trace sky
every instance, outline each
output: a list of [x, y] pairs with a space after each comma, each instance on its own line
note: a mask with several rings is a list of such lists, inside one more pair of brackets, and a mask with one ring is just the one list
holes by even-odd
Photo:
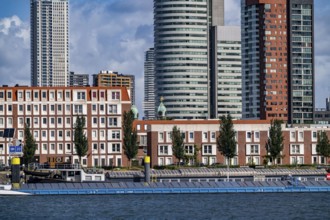
[[[134, 74], [136, 81], [136, 104], [142, 117], [143, 116], [144, 66], [144, 52], [153, 46], [153, 0], [69, 0], [69, 14], [70, 32], [69, 36], [70, 50], [70, 70], [78, 74], [90, 74], [90, 82], [92, 75], [102, 70], [112, 70], [124, 74]], [[13, 86], [17, 84], [30, 85], [30, 10], [29, 6], [30, 0], [0, 0], [0, 85], [6, 85]], [[315, 0], [315, 72], [316, 108], [325, 108], [325, 98], [330, 96], [330, 0]], [[225, 25], [240, 25], [240, 0], [225, 0]]]

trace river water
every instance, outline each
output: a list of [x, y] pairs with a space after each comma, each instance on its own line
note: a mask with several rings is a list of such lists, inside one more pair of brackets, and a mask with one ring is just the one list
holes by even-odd
[[25, 219], [92, 219], [199, 219], [298, 219], [329, 219], [330, 213], [330, 193], [231, 193], [226, 194], [161, 194], [127, 195], [104, 195], [50, 196], [4, 196], [0, 197], [0, 220], [12, 219], [16, 220]]

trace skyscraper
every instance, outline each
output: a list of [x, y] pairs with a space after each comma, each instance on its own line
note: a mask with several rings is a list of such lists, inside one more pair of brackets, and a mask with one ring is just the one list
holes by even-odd
[[313, 123], [314, 95], [313, 44], [313, 0], [242, 0], [241, 20], [242, 36], [242, 56], [243, 118], [250, 119], [272, 119], [276, 118], [281, 119], [290, 123]]
[[154, 0], [154, 36], [155, 58], [155, 71], [156, 101], [160, 100], [160, 97], [164, 97], [164, 101], [167, 111], [167, 117], [173, 118], [190, 119], [203, 119], [211, 117], [210, 102], [211, 90], [210, 83], [210, 32], [212, 26], [224, 26], [224, 0], [210, 0], [192, 1], [180, 0], [176, 1], [168, 0]]
[[143, 106], [144, 110], [144, 118], [147, 119], [155, 119], [156, 117], [155, 93], [155, 83], [154, 62], [154, 48], [150, 48], [145, 54], [144, 71], [144, 102]]
[[211, 81], [215, 81], [214, 86], [215, 90], [214, 94], [216, 102], [213, 106], [215, 107], [214, 111], [217, 114], [212, 118], [219, 118], [219, 116], [229, 114], [235, 119], [242, 119], [242, 90], [241, 67], [241, 30], [239, 26], [214, 26], [214, 29], [216, 48], [214, 56], [215, 60], [211, 59], [215, 64], [217, 66], [211, 66], [211, 75], [215, 74], [215, 80], [211, 76]]
[[31, 86], [68, 86], [69, 68], [69, 54], [68, 19], [68, 0], [30, 0], [31, 16]]

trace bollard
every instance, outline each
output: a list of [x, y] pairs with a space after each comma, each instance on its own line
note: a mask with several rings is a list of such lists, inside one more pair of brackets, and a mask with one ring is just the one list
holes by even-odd
[[17, 157], [13, 158], [12, 157], [11, 166], [11, 177], [12, 187], [15, 189], [19, 189], [20, 187], [20, 158], [15, 158]]
[[144, 160], [145, 176], [145, 182], [149, 184], [150, 182], [150, 158], [149, 156], [145, 156]]

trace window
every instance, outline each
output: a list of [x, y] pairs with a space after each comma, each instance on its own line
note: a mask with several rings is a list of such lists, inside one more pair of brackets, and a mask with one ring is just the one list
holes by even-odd
[[22, 99], [23, 97], [23, 93], [22, 92], [18, 92], [18, 99]]
[[12, 99], [12, 92], [10, 91], [7, 92], [7, 97], [8, 99]]
[[45, 99], [47, 98], [47, 94], [44, 90], [42, 93], [42, 98]]
[[55, 138], [55, 131], [53, 130], [50, 131], [50, 136], [51, 138]]
[[59, 130], [58, 133], [58, 137], [61, 138], [63, 137], [63, 131]]
[[99, 144], [95, 143], [93, 145], [93, 150], [97, 151], [98, 149], [98, 145]]
[[204, 145], [203, 148], [203, 153], [206, 154], [212, 154], [212, 145]]
[[43, 145], [43, 150], [46, 151], [47, 151], [47, 144], [43, 144], [42, 147]]
[[85, 92], [77, 92], [77, 100], [85, 100]]
[[53, 117], [50, 118], [50, 123], [51, 125], [55, 125], [55, 118]]
[[[8, 105], [8, 112], [11, 112], [12, 110], [12, 105]], [[22, 110], [18, 110], [20, 111], [23, 111], [23, 105], [19, 105], [22, 106]]]
[[58, 148], [61, 152], [63, 149], [63, 144], [59, 144], [58, 147]]
[[42, 131], [42, 137], [45, 138], [47, 137], [47, 132], [46, 131]]
[[67, 130], [66, 133], [66, 137], [71, 137], [71, 131]]
[[118, 124], [118, 120], [119, 119], [110, 117], [109, 120], [109, 126], [117, 126]]
[[70, 100], [70, 92], [68, 91], [66, 91], [65, 95], [66, 93], [66, 100]]
[[216, 133], [215, 132], [211, 132], [211, 140], [214, 141], [215, 141], [216, 137]]
[[101, 125], [105, 125], [105, 117], [100, 117], [100, 123]]
[[38, 131], [34, 131], [33, 136], [34, 138], [38, 138], [39, 134], [38, 136]]
[[[23, 112], [23, 105], [19, 105], [19, 111], [22, 112]], [[12, 111], [11, 105], [8, 105], [8, 111]], [[10, 110], [9, 108], [10, 106]]]
[[194, 154], [194, 146], [192, 145], [185, 145], [185, 154], [190, 154], [190, 155]]
[[43, 105], [42, 108], [45, 113], [47, 110], [47, 105]]
[[159, 148], [159, 154], [162, 155], [168, 155], [168, 146], [166, 145], [160, 145]]
[[257, 139], [261, 138], [260, 137], [260, 133], [259, 132], [255, 132], [254, 134], [254, 138]]
[[39, 123], [39, 118], [33, 118], [35, 126], [36, 125], [40, 124]]
[[251, 135], [252, 137], [251, 132], [247, 132], [246, 134], [246, 138], [249, 139], [251, 139]]
[[71, 111], [71, 107], [68, 103], [66, 106], [66, 111], [69, 112]]
[[120, 131], [112, 131], [112, 139], [120, 139]]
[[109, 105], [109, 110], [108, 108], [109, 113], [116, 114], [117, 114], [117, 105]]
[[97, 93], [98, 92], [94, 91], [92, 93], [92, 98], [95, 99], [97, 98]]
[[37, 112], [38, 112], [38, 108], [39, 110], [38, 106], [39, 107], [38, 105], [34, 105], [34, 111]]
[[113, 143], [112, 146], [112, 152], [120, 153], [121, 151], [120, 143]]
[[100, 110], [100, 112], [104, 112], [104, 105], [102, 103], [99, 108]]
[[250, 154], [259, 154], [259, 145], [250, 145]]
[[61, 91], [58, 91], [57, 96], [58, 99], [62, 99], [62, 95], [63, 96]]
[[189, 132], [189, 139], [193, 140], [194, 138], [194, 132]]
[[92, 120], [94, 122], [91, 122], [95, 125], [97, 125], [97, 117], [93, 117]]
[[291, 147], [291, 154], [300, 154], [300, 145], [294, 144], [292, 144]]
[[98, 105], [94, 104], [92, 106], [92, 111], [95, 112], [97, 111], [97, 106]]
[[47, 125], [47, 118], [42, 118], [42, 123], [45, 125]]
[[54, 92], [50, 92], [50, 94], [49, 95], [51, 100], [54, 100], [55, 96], [55, 93]]
[[105, 149], [105, 144], [104, 143], [100, 143], [100, 149], [103, 150]]
[[26, 105], [26, 108], [29, 113], [31, 110], [31, 105]]
[[55, 151], [55, 144], [50, 144], [50, 149], [53, 151]]
[[66, 120], [66, 124], [69, 125], [71, 124], [71, 118], [67, 117]]
[[62, 124], [62, 118], [57, 118], [57, 122], [59, 126], [60, 125]]
[[83, 105], [74, 105], [74, 112], [77, 114], [78, 113], [82, 114], [83, 112]]
[[159, 132], [158, 137], [159, 137], [159, 141], [164, 141], [164, 133], [163, 132]]
[[100, 98], [103, 99], [105, 98], [105, 93], [106, 92], [102, 91], [100, 93]]
[[34, 92], [34, 98], [37, 99], [38, 99], [39, 95], [39, 92], [35, 91], [37, 92]]
[[4, 97], [4, 92], [2, 90], [0, 93], [0, 99], [3, 99]]
[[58, 105], [57, 106], [57, 111], [60, 112], [62, 111], [62, 105], [60, 104]]
[[119, 100], [120, 98], [120, 92], [112, 92], [112, 100]]
[[4, 108], [3, 109], [3, 105], [0, 105], [0, 112], [3, 112]]
[[203, 132], [203, 140], [207, 140], [208, 138], [208, 133], [207, 132]]
[[71, 149], [71, 144], [67, 143], [69, 144], [66, 144], [66, 148], [69, 152]]
[[26, 92], [26, 99], [29, 100], [31, 99], [31, 92]]

